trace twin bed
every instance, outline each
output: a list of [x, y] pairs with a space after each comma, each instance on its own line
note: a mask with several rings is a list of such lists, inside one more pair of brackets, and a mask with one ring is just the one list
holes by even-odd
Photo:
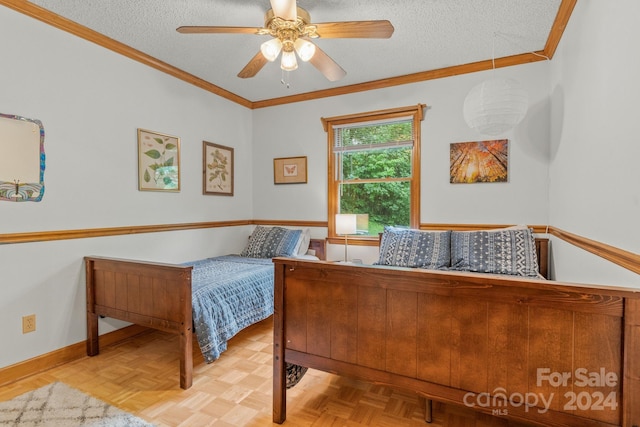
[[215, 257], [177, 265], [91, 256], [85, 257], [87, 306], [87, 355], [92, 356], [99, 354], [98, 337], [98, 317], [109, 317], [160, 330], [177, 334], [179, 338], [180, 356], [180, 387], [187, 390], [192, 384], [193, 364], [192, 341], [194, 334], [207, 364], [213, 361], [226, 349], [227, 341], [243, 328], [267, 318], [273, 314], [274, 256], [288, 256], [324, 259], [325, 240], [309, 239], [308, 230], [291, 230], [283, 228], [257, 226], [241, 254]]
[[[431, 399], [467, 407], [486, 413], [544, 426], [640, 426], [640, 295], [630, 289], [577, 285], [541, 279], [531, 271], [525, 275], [493, 274], [504, 268], [526, 271], [527, 260], [521, 260], [523, 240], [516, 236], [522, 232], [502, 230], [502, 236], [485, 233], [449, 236], [450, 268], [440, 270], [382, 265], [360, 265], [275, 258], [275, 271], [273, 422], [282, 423], [286, 420], [286, 365], [294, 364], [418, 393], [427, 403], [425, 418], [429, 421]], [[443, 259], [434, 251], [446, 242], [445, 236], [432, 234], [430, 244], [407, 243], [400, 238], [382, 244], [380, 262], [439, 262]], [[536, 239], [537, 257], [546, 261], [546, 239]], [[476, 271], [451, 270], [463, 266]], [[509, 247], [492, 245], [500, 240]], [[477, 270], [496, 270], [489, 273]]]

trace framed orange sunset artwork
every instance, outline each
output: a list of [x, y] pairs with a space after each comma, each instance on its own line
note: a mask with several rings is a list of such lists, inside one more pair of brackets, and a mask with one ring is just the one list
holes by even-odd
[[487, 183], [508, 182], [508, 139], [502, 139], [500, 140], [492, 140], [468, 142], [454, 143], [450, 144], [450, 183]]

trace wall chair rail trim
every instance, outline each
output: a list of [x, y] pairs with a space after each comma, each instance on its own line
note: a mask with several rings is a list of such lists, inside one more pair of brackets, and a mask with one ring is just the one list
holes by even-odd
[[554, 236], [571, 244], [616, 264], [635, 273], [640, 274], [640, 255], [632, 252], [628, 251], [577, 235], [568, 232], [558, 228], [550, 226], [548, 231], [550, 235]]
[[[64, 240], [113, 236], [135, 234], [213, 228], [253, 225], [275, 225], [293, 227], [327, 227], [327, 221], [279, 220], [256, 219], [252, 220], [238, 220], [203, 222], [101, 228], [14, 233], [0, 234], [0, 245], [7, 244], [28, 243], [59, 240]], [[540, 225], [530, 225], [535, 233], [552, 235], [573, 245], [603, 258], [630, 271], [640, 274], [640, 255], [635, 253], [577, 235], [552, 226]], [[462, 224], [420, 223], [420, 230], [454, 230], [459, 231], [502, 228], [510, 225], [488, 224]], [[377, 238], [362, 243], [366, 245], [377, 245]], [[328, 243], [337, 243], [329, 239]], [[359, 244], [354, 240], [353, 244]]]
[[101, 237], [136, 234], [186, 230], [251, 225], [252, 220], [233, 220], [231, 221], [223, 221], [150, 225], [84, 229], [31, 232], [4, 234], [0, 234], [0, 244], [30, 243], [46, 241]]

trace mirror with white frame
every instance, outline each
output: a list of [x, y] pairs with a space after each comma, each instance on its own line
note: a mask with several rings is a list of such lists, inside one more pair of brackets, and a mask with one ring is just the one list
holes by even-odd
[[19, 116], [0, 113], [0, 201], [40, 201], [44, 194], [44, 174], [45, 164], [44, 141], [44, 128], [40, 121]]

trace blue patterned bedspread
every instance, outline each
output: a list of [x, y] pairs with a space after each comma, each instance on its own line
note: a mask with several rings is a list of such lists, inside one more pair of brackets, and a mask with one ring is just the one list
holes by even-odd
[[219, 357], [221, 353], [227, 349], [227, 341], [244, 328], [268, 317], [273, 314], [274, 266], [271, 258], [250, 258], [233, 255], [227, 255], [185, 263], [194, 267], [192, 271], [192, 301], [194, 326], [197, 339], [205, 361], [210, 363]]

